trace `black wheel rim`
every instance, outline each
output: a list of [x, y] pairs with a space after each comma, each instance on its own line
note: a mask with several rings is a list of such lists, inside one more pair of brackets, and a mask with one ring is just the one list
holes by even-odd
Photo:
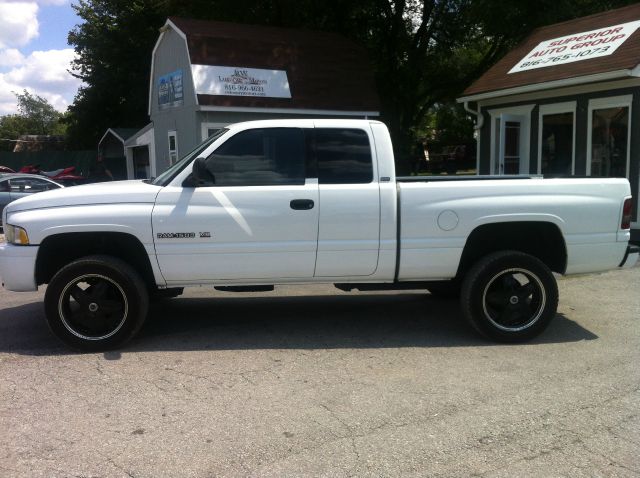
[[113, 280], [105, 276], [97, 274], [87, 274], [70, 281], [64, 288], [59, 298], [58, 309], [60, 318], [67, 330], [77, 337], [86, 340], [104, 340], [117, 333], [125, 323], [128, 313], [128, 301], [122, 287]]
[[512, 268], [498, 273], [489, 280], [483, 292], [482, 298], [484, 314], [491, 324], [501, 330], [509, 332], [517, 332], [529, 328], [537, 322], [543, 313], [546, 302], [546, 293], [541, 279], [531, 271], [518, 268]]

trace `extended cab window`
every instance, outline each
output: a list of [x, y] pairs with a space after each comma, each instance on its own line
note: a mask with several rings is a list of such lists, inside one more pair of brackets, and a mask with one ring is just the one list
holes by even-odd
[[315, 135], [318, 175], [320, 184], [347, 184], [370, 183], [373, 179], [372, 155], [368, 136], [365, 131], [357, 129], [316, 128]]
[[238, 133], [223, 144], [207, 158], [207, 170], [213, 174], [216, 186], [259, 186], [282, 185], [303, 185], [305, 181], [305, 137], [302, 129], [294, 128], [266, 128], [248, 130]]

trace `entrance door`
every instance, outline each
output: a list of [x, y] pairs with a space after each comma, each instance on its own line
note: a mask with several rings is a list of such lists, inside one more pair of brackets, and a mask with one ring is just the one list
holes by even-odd
[[145, 145], [146, 146], [138, 146], [132, 148], [133, 161], [133, 165], [134, 179], [146, 179], [150, 177], [149, 158], [149, 147]]
[[497, 174], [513, 175], [526, 173], [523, 167], [524, 163], [522, 141], [524, 117], [520, 116], [503, 114], [500, 118], [499, 149], [499, 158]]

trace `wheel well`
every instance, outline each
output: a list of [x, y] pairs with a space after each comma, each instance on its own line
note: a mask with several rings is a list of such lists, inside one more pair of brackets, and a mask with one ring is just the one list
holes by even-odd
[[75, 260], [88, 255], [102, 254], [117, 257], [125, 261], [137, 271], [150, 289], [156, 286], [152, 268], [148, 255], [143, 245], [137, 238], [130, 234], [114, 232], [88, 232], [86, 233], [67, 233], [50, 236], [44, 239], [39, 248], [36, 264], [36, 280], [38, 285], [48, 283], [51, 279], [62, 267]]
[[508, 222], [483, 225], [474, 229], [467, 239], [462, 255], [458, 270], [457, 277], [462, 277], [470, 267], [482, 257], [490, 253], [505, 250], [513, 250], [529, 254], [537, 258], [547, 265], [552, 271], [563, 274], [566, 270], [567, 256], [565, 241], [560, 230], [555, 224], [547, 222]]

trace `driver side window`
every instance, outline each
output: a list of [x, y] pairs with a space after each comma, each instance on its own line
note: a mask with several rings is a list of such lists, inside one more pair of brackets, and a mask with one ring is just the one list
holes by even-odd
[[223, 144], [206, 159], [206, 169], [215, 176], [215, 186], [261, 186], [284, 185], [305, 185], [305, 139], [304, 130], [297, 128], [264, 128], [248, 130], [238, 133]]

